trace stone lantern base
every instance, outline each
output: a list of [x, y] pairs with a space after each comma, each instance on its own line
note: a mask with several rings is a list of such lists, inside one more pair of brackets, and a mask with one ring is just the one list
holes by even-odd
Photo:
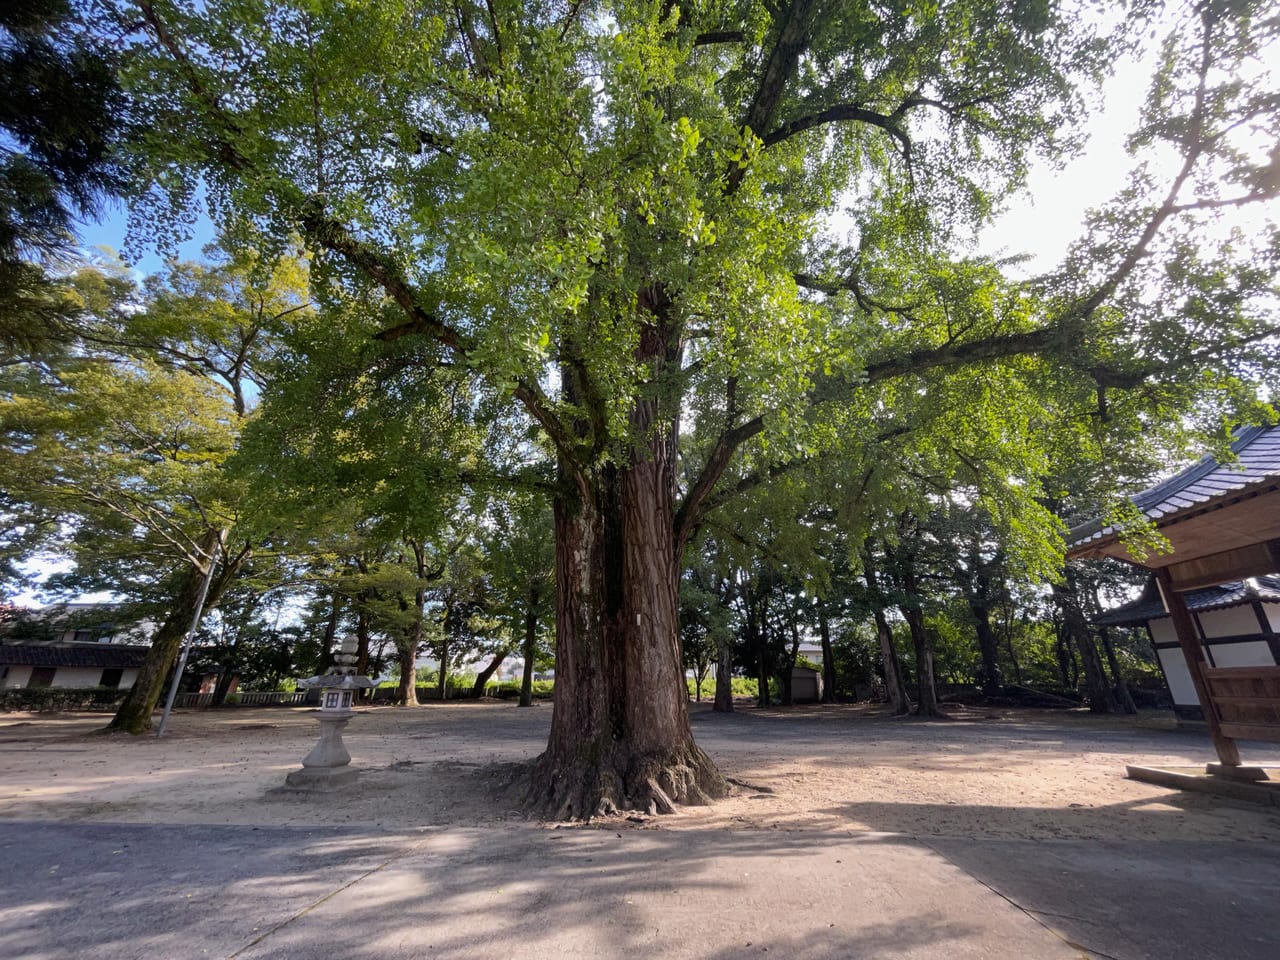
[[333, 790], [355, 783], [358, 776], [358, 770], [349, 766], [351, 758], [342, 739], [342, 732], [353, 714], [350, 710], [322, 713], [318, 718], [321, 726], [320, 739], [303, 760], [303, 768], [292, 772], [286, 776], [286, 787], [302, 790]]
[[358, 769], [348, 766], [341, 767], [305, 767], [289, 773], [286, 778], [286, 789], [297, 791], [332, 791], [353, 785], [358, 778]]

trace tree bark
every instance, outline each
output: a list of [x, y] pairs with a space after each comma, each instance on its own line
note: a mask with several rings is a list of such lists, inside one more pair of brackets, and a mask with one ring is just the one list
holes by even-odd
[[[355, 630], [357, 641], [357, 657], [356, 670], [359, 675], [368, 675], [369, 664], [371, 659], [370, 644], [370, 635], [368, 614], [362, 602], [356, 604]], [[359, 692], [363, 700], [373, 701], [374, 687]], [[331, 655], [332, 647], [327, 647], [323, 652], [325, 660], [332, 662]]]
[[[911, 712], [912, 705], [891, 631], [883, 608], [877, 602], [873, 614], [881, 655], [887, 695], [894, 715], [902, 716]], [[881, 597], [872, 549], [868, 543], [863, 551], [864, 577], [872, 593]]]
[[781, 701], [783, 706], [794, 706], [793, 680], [795, 663], [798, 655], [798, 650], [800, 641], [798, 624], [793, 618], [791, 623], [792, 643], [787, 652], [779, 678], [781, 689]]
[[1113, 682], [1113, 692], [1125, 714], [1136, 715], [1138, 711], [1120, 667], [1108, 631], [1105, 627], [1100, 627], [1098, 633], [1107, 659]]
[[562, 492], [554, 501], [556, 556], [556, 692], [547, 751], [534, 763], [528, 803], [554, 819], [582, 819], [631, 807], [661, 811], [676, 803], [700, 804], [727, 794], [727, 784], [692, 736], [679, 642], [678, 570], [667, 446], [659, 431], [648, 431], [652, 441], [624, 469], [606, 465], [591, 472], [561, 462]]
[[437, 680], [436, 698], [442, 702], [447, 699], [447, 687], [450, 646], [447, 628], [443, 633], [440, 644], [440, 659]]
[[701, 688], [706, 678], [711, 666], [710, 662], [706, 659], [699, 659], [695, 661], [693, 668], [695, 684], [695, 701], [701, 703]]
[[[190, 563], [181, 574], [169, 613], [152, 639], [150, 648], [136, 679], [106, 729], [138, 735], [150, 731], [152, 724], [152, 715], [162, 694], [167, 676], [174, 665], [183, 640], [194, 619], [203, 581], [208, 571], [208, 563], [215, 563], [222, 544], [222, 532], [210, 529], [200, 540], [199, 549], [209, 560], [204, 563]], [[238, 560], [228, 561], [224, 558], [223, 571], [211, 579], [204, 603], [206, 609], [213, 607], [247, 557], [246, 551]]]
[[1009, 657], [1013, 670], [1015, 684], [1019, 686], [1023, 686], [1023, 678], [1020, 664], [1014, 647], [1012, 625], [1009, 617], [1006, 617], [1004, 629], [1006, 645]]
[[485, 689], [489, 680], [505, 660], [508, 654], [504, 649], [496, 654], [486, 666], [477, 673], [472, 692], [475, 697], [479, 698], [484, 696]]
[[210, 706], [221, 706], [225, 704], [227, 698], [230, 693], [232, 684], [238, 675], [234, 656], [229, 656], [221, 664], [220, 672], [216, 682]]
[[408, 706], [419, 706], [416, 688], [416, 671], [417, 647], [412, 638], [396, 643], [399, 668], [399, 682], [395, 701], [397, 705]]
[[1081, 607], [1074, 577], [1068, 569], [1064, 582], [1052, 585], [1052, 592], [1063, 615], [1065, 632], [1079, 655], [1089, 707], [1092, 712], [1103, 713], [1115, 712], [1118, 708], [1106, 678], [1101, 659]]
[[913, 705], [911, 701], [891, 631], [883, 610], [878, 608], [873, 612], [881, 653], [887, 696], [894, 715], [905, 715], [911, 713]]
[[518, 707], [531, 707], [533, 703], [532, 694], [532, 684], [537, 645], [537, 606], [539, 598], [537, 586], [531, 586], [525, 616], [523, 648], [524, 662], [523, 666], [521, 688]]
[[322, 655], [329, 655], [334, 648], [342, 606], [342, 598], [337, 590], [332, 590], [330, 596], [330, 607], [322, 639]]
[[981, 688], [985, 697], [998, 697], [1002, 688], [1002, 678], [998, 654], [998, 641], [990, 622], [990, 610], [980, 597], [970, 597], [968, 603], [974, 619], [975, 627], [982, 664]]
[[916, 685], [917, 701], [915, 713], [919, 716], [937, 717], [942, 716], [937, 699], [932, 645], [924, 624], [923, 612], [917, 607], [903, 606], [901, 611], [908, 624], [913, 641], [916, 663]]
[[746, 587], [745, 596], [745, 618], [744, 631], [747, 642], [747, 648], [754, 656], [757, 685], [757, 708], [768, 708], [770, 704], [769, 681], [771, 674], [767, 649], [767, 599], [762, 588], [749, 582]]
[[825, 704], [836, 703], [836, 675], [833, 650], [831, 641], [830, 624], [825, 604], [821, 604], [819, 608], [819, 626], [822, 655], [822, 662], [823, 686], [821, 702]]
[[713, 707], [713, 711], [722, 713], [733, 712], [732, 669], [732, 646], [728, 635], [717, 635], [717, 657], [715, 675], [715, 695]]

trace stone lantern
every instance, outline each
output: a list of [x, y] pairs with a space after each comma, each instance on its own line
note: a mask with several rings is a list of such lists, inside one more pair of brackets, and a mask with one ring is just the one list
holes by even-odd
[[320, 690], [320, 706], [318, 717], [321, 726], [320, 739], [302, 761], [302, 769], [288, 773], [286, 786], [298, 789], [333, 789], [354, 782], [359, 772], [349, 766], [351, 758], [342, 740], [342, 732], [354, 714], [352, 707], [358, 690], [375, 687], [375, 681], [356, 673], [356, 639], [348, 636], [335, 658], [335, 663], [325, 674], [298, 681], [298, 687]]

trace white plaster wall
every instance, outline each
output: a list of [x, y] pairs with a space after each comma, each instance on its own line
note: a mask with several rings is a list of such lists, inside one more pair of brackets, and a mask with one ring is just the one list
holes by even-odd
[[[52, 686], [57, 687], [75, 688], [94, 687], [98, 685], [104, 668], [99, 667], [85, 668], [59, 667], [56, 672]], [[25, 688], [29, 683], [33, 667], [24, 665], [11, 666], [1, 685], [5, 688]], [[130, 688], [136, 680], [139, 668], [125, 668], [119, 686], [122, 689]]]
[[93, 687], [98, 685], [103, 671], [103, 667], [59, 667], [54, 676], [52, 686], [63, 688], [74, 688]]
[[[104, 668], [100, 667], [84, 667], [80, 668], [62, 667], [57, 670], [53, 683], [54, 687], [75, 688], [94, 687], [99, 685]], [[118, 688], [126, 689], [132, 686], [138, 674], [138, 668], [125, 668]]]
[[32, 668], [28, 666], [15, 665], [9, 667], [8, 673], [4, 679], [3, 686], [6, 688], [21, 688], [26, 687], [29, 681]]
[[1210, 611], [1197, 615], [1207, 638], [1258, 634], [1262, 630], [1251, 604], [1227, 609]]
[[1267, 642], [1250, 642], [1213, 645], [1212, 650], [1213, 661], [1217, 667], [1271, 666], [1276, 664]]
[[1199, 706], [1199, 701], [1181, 650], [1176, 648], [1168, 648], [1157, 651], [1168, 682], [1169, 689], [1176, 705]]
[[1264, 610], [1267, 614], [1271, 627], [1274, 632], [1280, 633], [1280, 603], [1263, 603]]
[[1177, 643], [1178, 639], [1171, 618], [1164, 617], [1160, 619], [1149, 621], [1154, 643]]

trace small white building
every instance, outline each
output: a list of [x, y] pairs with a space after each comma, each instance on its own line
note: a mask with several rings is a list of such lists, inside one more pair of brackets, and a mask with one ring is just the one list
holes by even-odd
[[[1273, 666], [1280, 664], [1280, 576], [1268, 575], [1187, 592], [1185, 598], [1211, 668]], [[1204, 717], [1171, 619], [1152, 580], [1138, 600], [1104, 614], [1093, 621], [1100, 626], [1143, 627], [1147, 632], [1159, 662], [1174, 703], [1174, 711], [1180, 722], [1203, 722]]]
[[127, 688], [132, 686], [150, 648], [109, 643], [6, 643], [0, 643], [0, 688], [39, 688], [43, 687], [78, 688], [98, 687]]

